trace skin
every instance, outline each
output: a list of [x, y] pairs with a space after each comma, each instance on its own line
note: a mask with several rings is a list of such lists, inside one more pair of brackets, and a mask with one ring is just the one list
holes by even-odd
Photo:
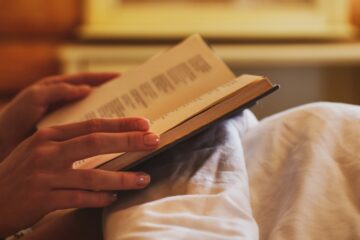
[[68, 76], [56, 76], [45, 79], [24, 90], [0, 113], [0, 187], [1, 191], [0, 200], [0, 216], [7, 221], [0, 220], [0, 236], [6, 236], [33, 225], [49, 213], [56, 210], [74, 208], [94, 208], [107, 206], [117, 199], [113, 191], [133, 189], [142, 189], [150, 183], [150, 176], [144, 173], [126, 172], [114, 172], [92, 169], [84, 170], [72, 169], [72, 165], [75, 161], [101, 154], [120, 152], [152, 150], [158, 146], [159, 138], [156, 134], [149, 132], [149, 124], [147, 120], [142, 118], [98, 119], [78, 123], [35, 130], [35, 126], [51, 108], [84, 98], [91, 92], [92, 88], [100, 85], [114, 78], [118, 74], [84, 74]]

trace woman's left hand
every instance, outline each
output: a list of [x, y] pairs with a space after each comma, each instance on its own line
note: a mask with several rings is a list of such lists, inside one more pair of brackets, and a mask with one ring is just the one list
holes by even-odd
[[100, 85], [118, 76], [118, 74], [112, 73], [84, 73], [82, 74], [63, 76], [55, 76], [46, 78], [25, 89], [13, 100], [8, 104], [0, 114], [0, 162], [19, 144], [28, 137], [35, 131], [36, 125], [52, 107], [61, 105], [81, 99], [87, 96], [91, 91], [92, 87]]

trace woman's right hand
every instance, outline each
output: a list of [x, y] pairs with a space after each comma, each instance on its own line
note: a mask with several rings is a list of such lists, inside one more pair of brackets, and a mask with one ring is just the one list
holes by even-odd
[[150, 177], [144, 173], [124, 172], [113, 172], [94, 169], [73, 169], [72, 165], [75, 161], [102, 154], [122, 152], [154, 150], [158, 145], [159, 138], [156, 134], [148, 132], [149, 126], [148, 121], [141, 118], [126, 118], [122, 119], [99, 119], [78, 123], [42, 129], [38, 131], [19, 145], [0, 165], [0, 214], [1, 218], [0, 225], [0, 236], [6, 236], [33, 225], [44, 216], [54, 210], [72, 208], [104, 207], [112, 203], [116, 198], [112, 191], [131, 189], [140, 189], [146, 187], [150, 181]]

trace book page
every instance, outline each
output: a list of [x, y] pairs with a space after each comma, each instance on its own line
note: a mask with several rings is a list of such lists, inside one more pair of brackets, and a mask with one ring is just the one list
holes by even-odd
[[188, 119], [214, 105], [220, 101], [236, 92], [240, 89], [250, 84], [265, 79], [261, 76], [247, 75], [243, 75], [239, 77], [221, 85], [209, 91], [202, 94], [188, 102], [175, 108], [156, 119], [152, 121], [151, 129], [157, 133], [161, 134], [177, 126]]
[[[255, 76], [243, 76], [233, 81], [235, 77], [222, 60], [217, 57], [199, 35], [194, 35], [175, 47], [152, 58], [142, 66], [126, 73], [121, 77], [103, 85], [94, 90], [92, 94], [85, 99], [79, 102], [59, 110], [48, 117], [38, 127], [45, 127], [70, 123], [96, 118], [113, 118], [135, 116], [147, 117], [151, 123], [151, 131], [161, 134], [165, 132], [214, 104], [233, 92], [259, 78]], [[120, 155], [121, 153], [110, 154], [97, 156], [76, 162], [73, 167], [80, 168], [93, 168]]]
[[142, 116], [147, 118], [152, 122], [157, 119], [176, 108], [217, 87], [234, 79], [234, 75], [229, 69], [212, 51], [199, 35], [194, 35], [175, 47], [151, 59], [146, 63], [139, 67], [126, 73], [122, 76], [94, 90], [90, 96], [83, 100], [62, 109], [52, 114], [39, 124], [39, 127], [45, 127], [70, 123], [96, 118], [111, 118], [135, 116]]
[[[209, 108], [227, 97], [232, 95], [240, 89], [250, 84], [263, 80], [264, 78], [260, 76], [243, 75], [227, 83], [223, 84], [218, 87], [195, 98], [191, 101], [174, 109], [163, 115], [153, 121], [151, 126], [151, 130], [158, 133], [158, 134], [162, 134], [179, 125], [190, 118]], [[94, 168], [103, 164], [110, 160], [120, 156], [120, 155], [124, 153], [117, 153], [113, 154], [109, 154], [97, 156], [84, 160], [76, 162], [75, 167], [80, 168]]]

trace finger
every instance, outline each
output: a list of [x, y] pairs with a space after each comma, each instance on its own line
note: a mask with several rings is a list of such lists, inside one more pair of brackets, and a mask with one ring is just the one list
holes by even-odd
[[84, 84], [92, 86], [98, 86], [120, 76], [120, 74], [118, 73], [79, 73], [81, 74], [67, 75], [60, 75], [51, 77], [44, 80], [43, 79], [43, 83], [49, 84], [63, 82], [71, 84], [79, 85], [80, 84]]
[[155, 149], [159, 143], [159, 136], [153, 133], [145, 132], [130, 132], [126, 133], [95, 133], [76, 138], [66, 141], [57, 143], [62, 154], [56, 157], [55, 162], [64, 163], [67, 165], [71, 165], [75, 161], [103, 154], [138, 151], [146, 151]]
[[52, 187], [56, 189], [71, 189], [94, 190], [111, 190], [115, 191], [118, 190], [141, 189], [147, 186], [150, 182], [150, 176], [144, 173], [123, 172], [103, 171], [105, 170], [89, 169], [90, 170], [79, 169], [75, 170], [71, 169], [72, 170], [67, 170], [63, 173], [56, 179], [53, 182]]
[[93, 208], [104, 207], [109, 205], [114, 202], [118, 198], [115, 194], [107, 192], [80, 191], [78, 190], [55, 190], [49, 195], [51, 206], [49, 207], [51, 211], [56, 210], [74, 208]]
[[52, 127], [53, 133], [54, 131], [53, 138], [54, 141], [62, 141], [81, 136], [93, 133], [99, 132], [110, 133], [114, 133], [136, 131], [149, 131], [149, 121], [146, 119], [133, 117], [135, 118], [104, 119], [95, 119], [82, 122]]
[[91, 87], [84, 85], [79, 85], [77, 86], [65, 83], [56, 84], [36, 87], [33, 93], [35, 101], [40, 106], [48, 106], [55, 103], [73, 101], [83, 98], [88, 95], [91, 91]]

